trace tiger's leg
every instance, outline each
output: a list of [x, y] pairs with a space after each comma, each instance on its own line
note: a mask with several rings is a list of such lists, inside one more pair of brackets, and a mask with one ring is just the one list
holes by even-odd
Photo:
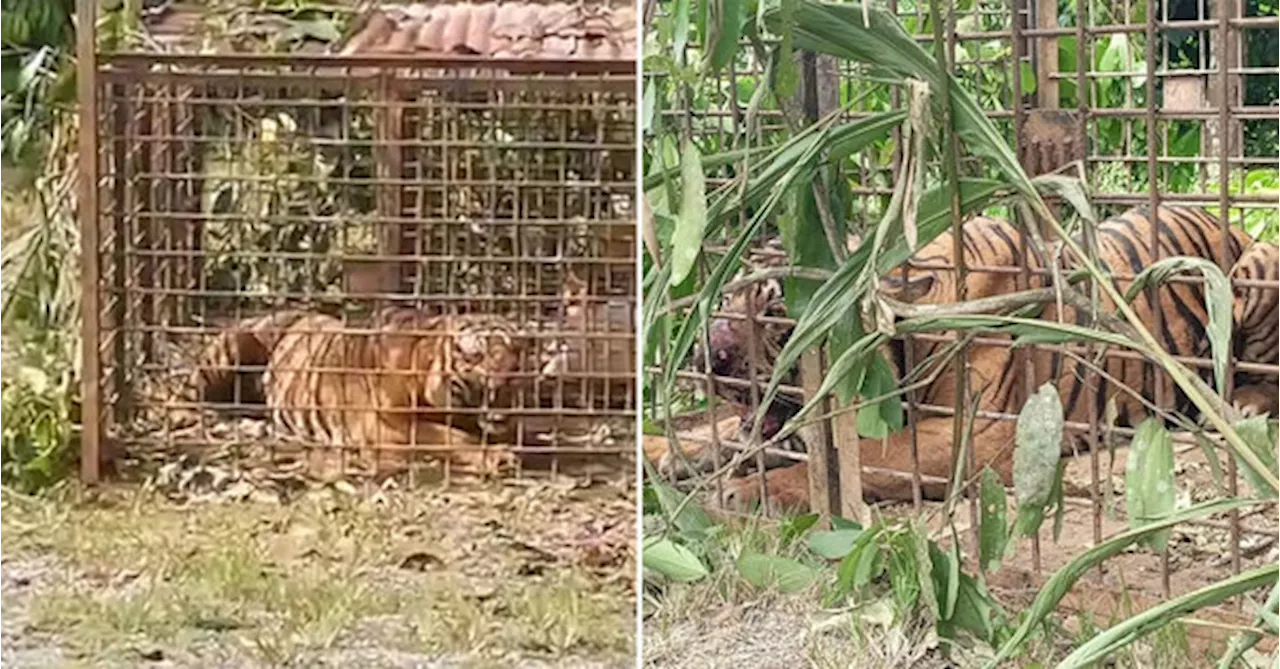
[[447, 460], [462, 472], [487, 476], [496, 474], [505, 469], [514, 468], [518, 462], [516, 455], [506, 448], [493, 445], [482, 446], [481, 440], [474, 435], [459, 429], [428, 420], [417, 420], [416, 427], [415, 444], [436, 447], [452, 447], [457, 450], [437, 454], [443, 459]]
[[[885, 440], [863, 440], [859, 442], [864, 497], [874, 500], [912, 500], [912, 481], [911, 432], [903, 429]], [[943, 499], [951, 471], [953, 420], [949, 417], [932, 417], [919, 421], [916, 426], [920, 472], [922, 476], [922, 494], [925, 499]], [[978, 467], [990, 466], [1007, 485], [1011, 482], [1014, 423], [979, 418], [975, 422], [971, 445], [974, 449]], [[808, 476], [806, 462], [789, 467], [771, 470], [764, 474], [770, 508], [788, 502], [808, 502]], [[759, 473], [733, 480], [726, 489], [726, 506], [740, 510], [750, 507], [759, 499]]]

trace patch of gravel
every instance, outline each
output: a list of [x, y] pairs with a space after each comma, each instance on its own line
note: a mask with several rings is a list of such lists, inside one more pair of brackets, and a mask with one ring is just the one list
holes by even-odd
[[807, 616], [793, 609], [787, 610], [780, 606], [759, 607], [727, 605], [718, 611], [711, 611], [692, 619], [687, 618], [665, 625], [654, 620], [646, 621], [644, 666], [648, 667], [717, 669], [722, 668], [757, 667], [761, 669], [792, 669], [806, 665], [806, 651], [811, 624]]
[[32, 629], [29, 612], [31, 602], [38, 592], [52, 581], [54, 570], [59, 568], [54, 559], [47, 556], [0, 558], [0, 604], [4, 612], [0, 619], [0, 653], [4, 667], [42, 667], [62, 666], [69, 663], [55, 636]]

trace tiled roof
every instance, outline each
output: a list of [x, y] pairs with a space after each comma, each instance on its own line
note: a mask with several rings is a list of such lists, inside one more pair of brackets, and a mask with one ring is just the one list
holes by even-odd
[[402, 5], [385, 5], [373, 8], [363, 17], [360, 26], [342, 48], [343, 54], [466, 54], [508, 58], [583, 60], [626, 60], [634, 58], [636, 53], [637, 17], [633, 6], [577, 3], [488, 2], [472, 4], [456, 3], [418, 3]]

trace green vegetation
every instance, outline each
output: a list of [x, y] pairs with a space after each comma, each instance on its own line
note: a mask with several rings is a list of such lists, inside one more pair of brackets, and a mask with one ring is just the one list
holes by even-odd
[[[1173, 504], [1174, 460], [1163, 425], [1144, 425], [1142, 454], [1126, 480], [1131, 528], [1081, 553], [1044, 584], [1031, 608], [1009, 614], [983, 589], [980, 574], [964, 573], [955, 540], [934, 543], [913, 523], [878, 518], [868, 528], [835, 521], [830, 531], [808, 533], [815, 517], [785, 520], [774, 534], [710, 520], [691, 498], [668, 488], [650, 471], [646, 501], [647, 602], [661, 619], [668, 594], [701, 582], [724, 592], [727, 582], [783, 593], [813, 593], [824, 605], [858, 607], [887, 600], [897, 621], [928, 621], [946, 653], [990, 649], [980, 666], [1014, 658], [1026, 663], [1051, 659], [1077, 667], [1128, 653], [1140, 639], [1161, 639], [1188, 613], [1240, 594], [1275, 590], [1275, 567], [1246, 572], [1115, 624], [1097, 636], [1081, 634], [1060, 654], [1050, 624], [1060, 600], [1084, 572], [1139, 544], [1161, 551], [1173, 525], [1276, 498], [1275, 427], [1243, 421], [1209, 388], [1161, 348], [1108, 280], [1088, 261], [1082, 267], [1114, 301], [1124, 331], [1035, 321], [1017, 314], [894, 319], [872, 290], [879, 277], [950, 227], [955, 213], [996, 215], [1041, 222], [1079, 258], [1088, 257], [1066, 232], [1096, 224], [1093, 195], [1163, 192], [1218, 194], [1217, 166], [1175, 160], [1203, 155], [1202, 128], [1164, 122], [1151, 147], [1141, 120], [1098, 118], [1091, 156], [1115, 159], [1085, 170], [1086, 182], [1063, 176], [1028, 178], [1011, 150], [1011, 124], [987, 119], [986, 111], [1011, 107], [1012, 71], [978, 61], [1002, 57], [999, 43], [968, 45], [956, 53], [952, 72], [942, 41], [919, 43], [911, 33], [942, 34], [943, 7], [900, 3], [902, 20], [870, 3], [821, 4], [804, 0], [751, 2], [665, 2], [648, 41], [644, 101], [648, 253], [645, 268], [645, 355], [664, 370], [646, 379], [647, 400], [670, 407], [681, 388], [675, 372], [700, 340], [726, 285], [743, 267], [744, 252], [763, 238], [778, 239], [792, 264], [828, 278], [787, 283], [789, 309], [799, 320], [778, 356], [759, 406], [767, 407], [789, 369], [807, 352], [826, 346], [828, 364], [819, 390], [769, 444], [786, 439], [828, 395], [857, 402], [859, 433], [874, 438], [901, 427], [898, 384], [877, 351], [891, 334], [946, 331], [1010, 334], [1023, 343], [1075, 342], [1134, 350], [1169, 373], [1222, 440], [1209, 454], [1234, 458], [1251, 488], [1183, 509]], [[1056, 537], [1064, 509], [1056, 443], [1045, 448], [1019, 429], [1020, 476], [1016, 477], [1017, 519], [1012, 520], [993, 476], [984, 475], [980, 560], [992, 570], [1052, 512]], [[1094, 81], [1089, 99], [1095, 108], [1144, 107], [1145, 44], [1141, 35], [1116, 35], [1094, 43], [1088, 70], [1117, 73]], [[790, 101], [797, 82], [792, 48], [834, 56], [841, 64], [840, 106], [862, 117], [805, 119]], [[1188, 271], [1204, 273], [1215, 367], [1224, 366], [1231, 295], [1221, 271], [1190, 259], [1172, 259], [1143, 274], [1153, 284]], [[1229, 192], [1275, 197], [1276, 169], [1251, 165], [1230, 174]], [[1273, 207], [1231, 216], [1255, 236], [1275, 240], [1278, 216]], [[725, 36], [741, 35], [746, 46], [731, 64], [736, 72], [763, 72], [760, 76], [719, 77], [730, 67], [715, 44]], [[1275, 157], [1277, 147], [1254, 128], [1247, 136], [1246, 156]], [[1024, 418], [1031, 424], [1063, 421], [1057, 396]], [[1150, 152], [1166, 156], [1151, 183], [1146, 161], [1121, 161]], [[1006, 29], [994, 16], [969, 17], [971, 30]], [[1240, 638], [1243, 645], [1277, 633], [1270, 623]], [[671, 410], [646, 417], [671, 436]], [[1047, 196], [1061, 197], [1070, 214], [1061, 218], [1045, 204]], [[1063, 46], [1062, 71], [1075, 72], [1074, 45]], [[945, 506], [943, 537], [956, 535], [951, 502]], [[1063, 85], [1063, 106], [1075, 106], [1077, 91]], [[688, 311], [668, 309], [673, 299], [692, 300]], [[1021, 71], [1024, 93], [1036, 83]], [[844, 240], [856, 235], [857, 248], [845, 249]], [[1041, 425], [1027, 434], [1053, 434]]]

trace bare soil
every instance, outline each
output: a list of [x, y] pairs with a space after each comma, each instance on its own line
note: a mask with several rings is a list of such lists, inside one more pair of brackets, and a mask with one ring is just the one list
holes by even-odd
[[66, 492], [62, 499], [28, 498], [6, 491], [3, 498], [3, 628], [4, 667], [94, 666], [219, 667], [307, 666], [312, 667], [623, 667], [634, 662], [634, 498], [629, 484], [559, 481], [495, 483], [468, 487], [358, 490], [345, 485], [313, 487], [283, 496], [243, 488], [198, 494], [134, 485]]

